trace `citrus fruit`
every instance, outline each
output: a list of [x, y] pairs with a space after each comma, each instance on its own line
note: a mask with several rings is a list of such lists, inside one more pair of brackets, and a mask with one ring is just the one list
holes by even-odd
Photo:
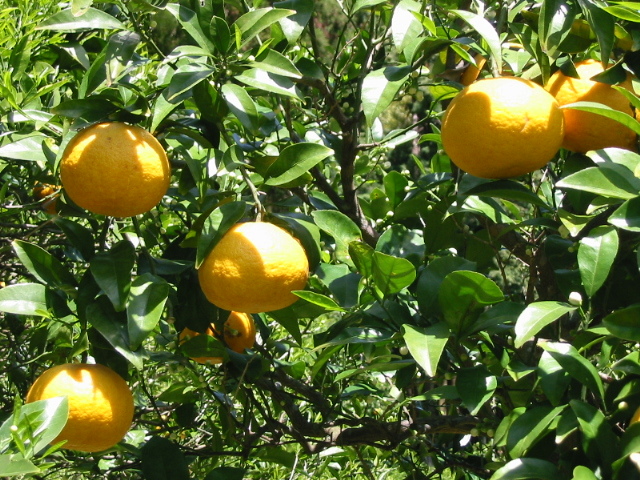
[[127, 384], [121, 377], [108, 367], [96, 364], [78, 364], [57, 365], [47, 370], [38, 377], [27, 392], [26, 403], [62, 396], [68, 397], [69, 414], [67, 422], [60, 434], [52, 443], [66, 440], [65, 448], [87, 452], [102, 451], [115, 445], [123, 438], [131, 426], [134, 410], [134, 406], [132, 394]]
[[33, 195], [36, 200], [43, 200], [41, 207], [47, 214], [54, 215], [58, 213], [58, 206], [57, 204], [59, 195], [59, 186], [48, 184], [37, 183], [33, 190]]
[[563, 136], [563, 116], [555, 99], [540, 86], [528, 80], [515, 77], [499, 77], [482, 79], [462, 89], [447, 107], [442, 122], [442, 141], [445, 152], [459, 168], [475, 176], [490, 179], [516, 177], [543, 167], [559, 150]]
[[168, 189], [170, 178], [170, 166], [164, 149], [154, 136], [142, 128], [119, 122], [108, 122], [94, 125], [78, 132], [67, 145], [62, 156], [60, 167], [61, 180], [66, 193], [78, 206], [97, 214], [119, 217], [134, 216], [148, 211], [158, 204]]
[[640, 407], [638, 407], [630, 420], [629, 424], [631, 425], [636, 423], [640, 421]]
[[294, 303], [298, 298], [291, 291], [305, 288], [308, 277], [309, 265], [305, 251], [299, 242], [285, 230], [273, 224], [264, 222], [248, 222], [237, 224], [230, 228], [207, 256], [198, 271], [199, 282], [205, 295], [210, 302], [225, 310], [252, 313], [265, 312], [284, 308]]
[[[583, 153], [588, 151], [610, 147], [616, 147], [635, 150], [636, 134], [630, 129], [616, 121], [594, 113], [567, 108], [563, 110], [565, 121], [565, 137], [562, 146], [569, 150]], [[601, 103], [611, 108], [635, 116], [629, 101], [622, 93], [615, 90], [611, 85], [589, 79], [605, 70], [602, 63], [592, 59], [576, 63], [576, 70], [580, 78], [574, 78], [566, 75], [560, 70], [556, 71], [550, 78], [546, 88], [557, 100], [561, 106], [580, 101]], [[627, 77], [620, 85], [633, 93], [631, 77], [629, 73]]]
[[[254, 321], [252, 317], [245, 313], [231, 312], [224, 325], [223, 334], [223, 338], [228, 347], [232, 350], [238, 353], [243, 353], [245, 349], [254, 347], [256, 336], [256, 330]], [[185, 327], [179, 335], [179, 343], [181, 344], [194, 337], [200, 335], [200, 333]], [[217, 364], [222, 363], [222, 357], [191, 357], [192, 360], [202, 364]], [[212, 323], [204, 333], [211, 336], [220, 337]]]

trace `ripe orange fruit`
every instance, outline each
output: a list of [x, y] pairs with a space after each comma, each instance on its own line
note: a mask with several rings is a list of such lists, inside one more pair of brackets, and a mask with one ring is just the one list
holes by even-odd
[[79, 206], [97, 214], [119, 217], [134, 216], [148, 211], [158, 204], [168, 189], [170, 178], [170, 166], [164, 149], [154, 136], [142, 128], [119, 122], [108, 122], [94, 125], [78, 132], [65, 149], [61, 160], [60, 171], [63, 186], [68, 196]]
[[[254, 321], [252, 317], [245, 313], [231, 312], [224, 325], [223, 338], [228, 347], [232, 350], [238, 353], [243, 353], [245, 349], [249, 349], [254, 346], [256, 337], [256, 330]], [[179, 335], [179, 343], [181, 344], [194, 337], [201, 334], [188, 328], [184, 328]], [[191, 359], [202, 364], [217, 364], [222, 363], [222, 357], [192, 357]], [[219, 336], [212, 323], [211, 326], [206, 330], [205, 334], [216, 337]]]
[[637, 423], [639, 420], [640, 422], [640, 407], [638, 407], [630, 420], [629, 425], [631, 425]]
[[[582, 153], [608, 147], [617, 147], [636, 151], [636, 134], [616, 121], [594, 113], [567, 108], [563, 110], [565, 121], [565, 137], [562, 146], [569, 150]], [[568, 77], [560, 69], [551, 76], [546, 88], [557, 100], [561, 106], [580, 101], [594, 102], [603, 104], [611, 108], [634, 116], [631, 104], [625, 96], [607, 84], [590, 80], [590, 78], [604, 71], [602, 63], [592, 59], [576, 63], [576, 70], [580, 78]], [[633, 93], [631, 73], [620, 85]]]
[[297, 239], [278, 226], [264, 222], [248, 222], [234, 225], [211, 251], [205, 259], [198, 271], [200, 285], [205, 295], [210, 302], [225, 310], [255, 313], [277, 310], [293, 304], [298, 298], [291, 291], [305, 288], [308, 277], [309, 265], [305, 251]]
[[475, 176], [489, 179], [516, 177], [539, 169], [552, 159], [559, 149], [563, 138], [563, 116], [555, 99], [540, 86], [528, 80], [515, 77], [499, 77], [482, 79], [462, 89], [450, 103], [444, 114], [441, 131], [444, 150], [454, 163], [461, 169]]
[[121, 377], [108, 367], [96, 364], [63, 364], [48, 369], [38, 377], [27, 393], [26, 403], [62, 396], [68, 397], [69, 413], [66, 425], [53, 443], [66, 440], [65, 448], [87, 452], [102, 451], [115, 445], [123, 438], [131, 426], [134, 410], [133, 396], [127, 384]]
[[33, 195], [36, 200], [44, 200], [41, 205], [44, 211], [51, 215], [57, 214], [58, 209], [57, 205], [60, 187], [56, 185], [37, 183], [33, 190]]

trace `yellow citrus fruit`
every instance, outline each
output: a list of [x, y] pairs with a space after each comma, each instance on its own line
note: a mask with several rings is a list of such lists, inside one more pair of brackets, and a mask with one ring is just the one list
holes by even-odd
[[[616, 147], [635, 150], [636, 134], [616, 121], [594, 113], [567, 108], [563, 110], [565, 121], [565, 137], [562, 146], [569, 150], [583, 153], [588, 151], [610, 147]], [[559, 70], [554, 73], [549, 80], [546, 88], [557, 100], [561, 106], [580, 101], [601, 103], [611, 108], [635, 116], [630, 103], [623, 94], [615, 90], [611, 85], [589, 79], [605, 70], [602, 63], [592, 59], [576, 63], [576, 70], [580, 78], [575, 78], [567, 76]], [[620, 85], [633, 93], [631, 76], [629, 73], [627, 77]]]
[[59, 194], [59, 186], [55, 185], [37, 183], [33, 190], [33, 195], [36, 200], [43, 200], [42, 207], [45, 212], [51, 215], [57, 214], [58, 210], [58, 205], [57, 205]]
[[[238, 353], [243, 353], [245, 349], [249, 349], [254, 346], [256, 337], [256, 330], [254, 321], [252, 317], [245, 313], [231, 312], [224, 325], [223, 338], [229, 348]], [[181, 344], [194, 337], [200, 335], [200, 333], [185, 327], [179, 335], [179, 343]], [[222, 363], [222, 357], [192, 357], [191, 359], [202, 364], [217, 364]], [[219, 336], [213, 324], [203, 333], [211, 336], [218, 337]]]
[[60, 434], [52, 443], [66, 440], [65, 448], [87, 452], [102, 451], [115, 445], [123, 438], [131, 426], [134, 410], [133, 396], [127, 384], [121, 377], [108, 367], [96, 364], [63, 364], [48, 369], [39, 376], [29, 390], [26, 399], [26, 403], [62, 396], [68, 397], [69, 414], [67, 422]]
[[630, 420], [629, 424], [631, 425], [636, 423], [640, 421], [640, 407], [638, 407]]
[[277, 310], [293, 304], [298, 298], [291, 291], [305, 288], [308, 277], [309, 266], [306, 254], [298, 240], [281, 228], [267, 222], [248, 222], [234, 225], [221, 239], [207, 256], [198, 271], [199, 280], [202, 290], [209, 301], [225, 310], [255, 313]]
[[65, 148], [60, 165], [61, 180], [66, 193], [78, 206], [97, 214], [119, 217], [134, 216], [148, 211], [158, 204], [168, 189], [170, 178], [170, 166], [164, 149], [154, 136], [142, 128], [119, 122], [108, 122], [94, 125], [78, 132]]
[[459, 168], [475, 176], [489, 179], [516, 177], [539, 169], [552, 159], [559, 149], [563, 138], [563, 116], [555, 99], [540, 86], [528, 80], [515, 77], [499, 77], [482, 79], [462, 89], [451, 102], [445, 112], [442, 122], [442, 141], [445, 152]]

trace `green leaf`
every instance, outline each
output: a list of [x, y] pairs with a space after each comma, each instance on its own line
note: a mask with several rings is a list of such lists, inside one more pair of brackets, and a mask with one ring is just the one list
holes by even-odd
[[231, 32], [229, 26], [225, 20], [225, 19], [214, 15], [211, 19], [208, 30], [209, 30], [209, 34], [208, 38], [214, 43], [219, 52], [224, 54], [228, 52], [231, 45]]
[[320, 306], [326, 310], [331, 311], [338, 311], [345, 312], [346, 310], [341, 307], [332, 299], [324, 295], [309, 291], [303, 290], [296, 291], [292, 291], [293, 294], [306, 301], [313, 304]]
[[170, 83], [165, 92], [166, 96], [166, 100], [170, 103], [180, 102], [181, 96], [212, 75], [216, 70], [209, 66], [195, 62], [180, 68], [172, 77]]
[[335, 239], [336, 243], [336, 255], [340, 258], [345, 258], [347, 255], [349, 243], [361, 239], [361, 232], [355, 223], [348, 217], [344, 214], [336, 210], [319, 210], [312, 212], [312, 216], [317, 226], [323, 231]]
[[183, 354], [191, 358], [202, 357], [219, 357], [225, 360], [228, 358], [228, 354], [224, 345], [219, 339], [211, 335], [198, 335], [191, 338], [180, 345], [180, 349]]
[[602, 9], [608, 13], [618, 18], [632, 22], [640, 23], [640, 12], [638, 11], [637, 6], [631, 2], [625, 2], [629, 5], [619, 5], [603, 6]]
[[246, 91], [246, 89], [234, 84], [226, 84], [222, 86], [222, 95], [230, 110], [238, 119], [245, 128], [254, 134], [258, 132], [260, 125], [260, 117], [258, 113], [257, 107], [253, 100]]
[[52, 108], [52, 112], [58, 115], [73, 118], [80, 118], [88, 120], [98, 120], [118, 110], [119, 107], [112, 101], [106, 98], [94, 95], [87, 98], [67, 100]]
[[125, 25], [114, 17], [100, 10], [90, 7], [82, 15], [76, 16], [71, 9], [64, 10], [55, 14], [47, 19], [41, 22], [36, 29], [41, 30], [46, 30], [76, 32], [87, 30], [104, 29], [126, 29]]
[[608, 222], [612, 225], [621, 229], [634, 232], [640, 232], [640, 196], [626, 201], [617, 209], [616, 209], [608, 219]]
[[609, 275], [618, 251], [619, 244], [619, 240], [617, 232], [614, 227], [604, 226], [600, 226], [595, 228], [589, 232], [589, 235], [581, 239], [577, 257], [582, 283], [588, 296], [591, 297], [601, 288]]
[[292, 61], [280, 53], [274, 50], [268, 49], [256, 57], [255, 61], [251, 62], [250, 66], [261, 69], [265, 71], [286, 77], [295, 78], [301, 78], [302, 75]]
[[141, 370], [143, 367], [143, 356], [142, 352], [135, 352], [130, 349], [131, 342], [129, 338], [127, 326], [118, 313], [113, 309], [113, 305], [102, 296], [87, 307], [86, 312], [87, 320], [109, 343], [113, 348], [130, 362], [136, 369]]
[[131, 285], [129, 299], [127, 307], [128, 329], [131, 350], [137, 350], [150, 333], [155, 329], [162, 315], [169, 292], [169, 285], [163, 278], [147, 273], [135, 278]]
[[298, 13], [292, 10], [268, 7], [266, 8], [259, 8], [246, 13], [236, 20], [235, 25], [241, 33], [241, 47], [254, 38], [262, 31], [284, 18]]
[[619, 439], [613, 432], [613, 425], [610, 424], [602, 412], [594, 407], [577, 399], [573, 399], [569, 403], [578, 420], [580, 430], [582, 434], [582, 440], [584, 453], [591, 459], [596, 461], [601, 466], [603, 474], [603, 478], [611, 478], [611, 465], [619, 458]]
[[373, 255], [372, 272], [373, 278], [376, 286], [385, 296], [397, 293], [412, 284], [416, 277], [416, 271], [414, 266], [409, 260], [381, 253], [376, 251]]
[[483, 365], [469, 368], [463, 368], [458, 371], [456, 383], [458, 387], [458, 392], [463, 403], [467, 409], [469, 409], [471, 415], [476, 415], [482, 407], [493, 395], [498, 385], [497, 378], [489, 372], [489, 370]]
[[540, 380], [540, 386], [550, 402], [553, 406], [557, 406], [561, 405], [565, 392], [571, 381], [571, 377], [565, 372], [563, 368], [548, 352], [544, 351], [541, 356], [538, 366], [538, 373]]
[[438, 364], [449, 338], [450, 331], [444, 321], [426, 328], [421, 328], [406, 324], [402, 325], [403, 336], [410, 354], [425, 371], [428, 375], [432, 377], [436, 375]]
[[100, 253], [93, 257], [90, 263], [90, 270], [96, 282], [102, 289], [109, 298], [117, 311], [121, 311], [125, 310], [131, 284], [131, 277], [136, 258], [135, 249], [130, 242], [123, 240], [112, 247], [109, 251]]
[[141, 40], [141, 36], [135, 32], [127, 31], [122, 32], [118, 32], [110, 37], [105, 54], [105, 63], [107, 79], [107, 85], [110, 85], [119, 79], [125, 70], [127, 65], [131, 60], [137, 47]]
[[577, 0], [589, 25], [597, 37], [600, 49], [600, 55], [606, 67], [606, 63], [611, 56], [615, 37], [615, 21], [614, 17], [601, 8], [599, 4], [592, 0]]
[[31, 283], [19, 283], [21, 284], [10, 285], [0, 289], [0, 311], [13, 314], [35, 316], [40, 316], [47, 315], [47, 290], [45, 286], [41, 284]]
[[510, 461], [505, 465], [497, 470], [490, 478], [490, 480], [522, 480], [526, 479], [537, 480], [541, 479], [548, 480], [563, 480], [555, 464], [548, 461], [535, 458], [519, 458]]
[[93, 236], [90, 230], [77, 222], [61, 217], [56, 217], [54, 220], [55, 224], [64, 232], [69, 242], [80, 254], [85, 261], [90, 261], [95, 253]]
[[198, 269], [204, 260], [226, 232], [241, 219], [244, 217], [247, 207], [245, 202], [241, 201], [235, 201], [223, 204], [212, 212], [205, 220], [198, 241], [195, 268]]
[[599, 480], [592, 470], [585, 466], [579, 465], [574, 468], [572, 480]]
[[389, 66], [370, 72], [364, 79], [362, 85], [362, 108], [369, 127], [373, 125], [374, 120], [384, 111], [386, 110], [394, 99], [396, 95], [407, 79], [410, 72], [410, 67], [397, 67]]
[[519, 316], [516, 322], [515, 329], [516, 336], [514, 346], [519, 348], [532, 338], [545, 327], [564, 315], [577, 309], [569, 304], [553, 301], [543, 301], [529, 304]]
[[[403, 52], [406, 47], [424, 32], [424, 28], [414, 13], [420, 13], [422, 10], [422, 4], [414, 0], [400, 0], [395, 7], [391, 20], [391, 33], [393, 41], [397, 51]], [[370, 0], [357, 0], [353, 9], [354, 13], [360, 9], [376, 5], [381, 2], [373, 2]]]
[[538, 24], [538, 34], [543, 52], [550, 56], [554, 56], [558, 50], [558, 48], [571, 32], [571, 27], [576, 15], [575, 9], [571, 8], [564, 0], [546, 0], [542, 2]]
[[370, 246], [364, 242], [360, 241], [351, 241], [348, 246], [348, 252], [350, 257], [358, 272], [363, 277], [367, 279], [371, 279], [373, 275], [373, 266], [375, 250]]
[[420, 311], [424, 316], [429, 317], [436, 315], [440, 310], [438, 303], [438, 298], [441, 285], [444, 279], [449, 273], [459, 270], [472, 270], [475, 266], [475, 264], [461, 257], [449, 256], [433, 259], [421, 273], [418, 279], [417, 286], [417, 292], [418, 304]]
[[637, 134], [640, 134], [640, 123], [633, 117], [628, 114], [612, 108], [604, 104], [593, 102], [584, 102], [582, 101], [564, 105], [560, 108], [568, 108], [597, 114], [614, 120], [632, 130]]
[[0, 477], [6, 477], [31, 474], [32, 473], [40, 473], [40, 469], [37, 467], [30, 461], [26, 459], [20, 454], [4, 454], [0, 456]]
[[173, 15], [188, 34], [192, 37], [196, 44], [206, 51], [212, 53], [216, 50], [213, 43], [208, 36], [204, 33], [198, 20], [197, 15], [194, 11], [182, 5], [174, 3], [170, 3], [166, 5], [165, 9]]
[[11, 418], [6, 421], [10, 422], [14, 422], [18, 429], [18, 436], [29, 438], [31, 443], [30, 447], [34, 454], [40, 452], [55, 439], [64, 427], [67, 421], [69, 410], [68, 401], [66, 397], [56, 397], [45, 400], [41, 400], [22, 405], [16, 418]]
[[626, 200], [638, 197], [640, 190], [640, 179], [633, 176], [633, 173], [623, 166], [614, 164], [602, 164], [598, 167], [591, 167], [581, 170], [562, 179], [555, 185], [561, 188], [584, 191], [607, 197]]
[[293, 181], [303, 175], [316, 165], [334, 154], [333, 150], [321, 144], [309, 143], [297, 143], [286, 146], [280, 153], [277, 160], [270, 166], [265, 175], [267, 185], [282, 185]]
[[517, 458], [523, 456], [539, 441], [543, 438], [550, 429], [551, 424], [558, 419], [559, 415], [566, 408], [566, 404], [555, 408], [548, 406], [540, 406], [531, 408], [517, 418], [513, 423], [508, 431], [507, 446], [510, 456]]
[[274, 2], [273, 6], [279, 9], [286, 9], [296, 11], [293, 15], [282, 18], [279, 21], [280, 26], [289, 44], [292, 45], [298, 40], [310, 20], [314, 10], [314, 0], [283, 0], [285, 1]]
[[465, 10], [451, 10], [451, 12], [457, 15], [466, 22], [486, 41], [489, 48], [489, 52], [499, 72], [502, 70], [502, 55], [501, 42], [497, 32], [491, 23], [482, 16]]
[[548, 205], [537, 195], [520, 183], [510, 180], [499, 180], [480, 183], [467, 190], [460, 192], [465, 195], [476, 195], [480, 197], [489, 197], [521, 202], [528, 204], [538, 205], [542, 207], [548, 208]]
[[491, 280], [479, 273], [470, 271], [455, 271], [448, 274], [443, 280], [439, 290], [438, 299], [440, 308], [449, 327], [455, 335], [460, 336], [467, 333], [485, 306], [494, 304], [504, 300], [504, 295], [498, 286]]
[[591, 390], [594, 394], [598, 394], [601, 399], [604, 397], [604, 389], [602, 381], [596, 368], [585, 358], [580, 354], [576, 348], [569, 344], [561, 342], [541, 342], [542, 348], [546, 351], [576, 380]]
[[190, 480], [190, 476], [188, 464], [179, 446], [167, 439], [154, 435], [140, 448], [142, 468], [142, 472], [146, 480]]
[[406, 176], [394, 170], [385, 175], [383, 181], [385, 193], [388, 197], [391, 208], [394, 209], [402, 202], [406, 195], [405, 189], [409, 182]]
[[221, 467], [217, 467], [210, 471], [209, 472], [203, 480], [243, 480], [246, 472], [246, 468], [234, 467], [227, 467], [223, 466]]
[[386, 2], [386, 0], [355, 0], [352, 9], [352, 13], [358, 12], [359, 10], [371, 8]]
[[20, 240], [15, 240], [11, 243], [17, 256], [28, 271], [39, 281], [49, 286], [66, 290], [72, 289], [76, 282], [73, 276], [58, 259], [42, 248], [36, 245]]
[[48, 138], [42, 135], [32, 135], [2, 146], [0, 149], [0, 157], [16, 160], [35, 161], [45, 163], [49, 160], [45, 152], [49, 149], [46, 145]]
[[603, 324], [611, 334], [619, 338], [636, 342], [640, 342], [640, 324], [638, 320], [640, 317], [640, 304], [636, 304], [617, 310], [606, 316], [603, 320]]
[[277, 94], [297, 99], [303, 101], [304, 97], [295, 84], [290, 78], [272, 73], [262, 69], [256, 68], [252, 68], [244, 71], [244, 73], [236, 76], [235, 79], [245, 84], [258, 89]]

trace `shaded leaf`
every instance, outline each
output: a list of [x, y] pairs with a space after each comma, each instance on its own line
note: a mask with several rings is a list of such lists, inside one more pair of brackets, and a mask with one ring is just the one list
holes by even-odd
[[628, 307], [617, 310], [606, 316], [603, 320], [603, 324], [611, 334], [622, 339], [640, 342], [640, 322], [637, 320], [640, 319], [640, 305], [636, 304]]
[[235, 201], [223, 204], [212, 212], [205, 220], [198, 241], [195, 268], [198, 269], [206, 257], [219, 241], [226, 232], [244, 216], [247, 208], [246, 203], [242, 201]]
[[569, 344], [560, 342], [541, 342], [542, 348], [546, 351], [576, 380], [591, 390], [594, 394], [598, 394], [600, 398], [604, 398], [604, 389], [602, 381], [596, 368], [585, 358], [580, 354], [576, 348]]
[[515, 420], [508, 431], [507, 446], [509, 453], [512, 457], [519, 457], [523, 456], [544, 437], [549, 430], [552, 423], [557, 420], [560, 414], [567, 406], [563, 405], [555, 408], [548, 406], [541, 406], [530, 408]]
[[47, 30], [77, 32], [85, 30], [104, 29], [125, 29], [125, 25], [114, 17], [98, 9], [91, 7], [86, 10], [83, 14], [76, 16], [71, 9], [64, 10], [53, 15], [40, 23], [37, 29]]
[[537, 480], [541, 479], [548, 480], [563, 480], [555, 464], [549, 461], [533, 458], [519, 458], [510, 461], [505, 465], [497, 470], [490, 478], [490, 480], [522, 480], [526, 479]]
[[12, 244], [14, 251], [21, 262], [33, 276], [41, 282], [50, 286], [68, 290], [72, 288], [76, 283], [74, 276], [69, 271], [58, 259], [42, 248], [36, 245], [20, 240], [14, 240]]
[[157, 436], [152, 436], [141, 448], [142, 471], [146, 480], [190, 480], [188, 464], [179, 446], [167, 439]]
[[457, 15], [471, 26], [487, 43], [491, 57], [495, 63], [499, 73], [502, 69], [502, 52], [500, 39], [497, 32], [491, 23], [482, 16], [465, 10], [452, 10], [451, 12]]
[[19, 284], [11, 285], [0, 289], [0, 311], [10, 313], [21, 315], [40, 316], [47, 315], [47, 290], [44, 285], [35, 283], [21, 283]]
[[163, 279], [152, 274], [146, 273], [134, 279], [131, 285], [129, 300], [127, 306], [128, 330], [131, 350], [137, 350], [150, 333], [155, 329], [162, 315], [169, 292], [169, 284]]
[[373, 126], [373, 121], [385, 110], [387, 109], [410, 74], [410, 67], [394, 67], [390, 66], [384, 68], [372, 71], [364, 79], [362, 85], [362, 108], [369, 127]]
[[460, 397], [463, 403], [470, 412], [471, 415], [476, 415], [482, 407], [493, 395], [498, 385], [497, 379], [484, 365], [468, 368], [463, 368], [458, 371], [456, 383]]
[[96, 282], [109, 298], [117, 311], [122, 311], [125, 309], [131, 283], [131, 277], [136, 258], [134, 246], [129, 242], [125, 240], [113, 246], [109, 251], [100, 253], [94, 256], [90, 263], [90, 270]]
[[335, 151], [323, 145], [311, 143], [296, 143], [287, 146], [281, 150], [277, 160], [270, 166], [265, 175], [267, 185], [282, 185], [292, 181], [303, 175], [319, 163], [332, 155]]

